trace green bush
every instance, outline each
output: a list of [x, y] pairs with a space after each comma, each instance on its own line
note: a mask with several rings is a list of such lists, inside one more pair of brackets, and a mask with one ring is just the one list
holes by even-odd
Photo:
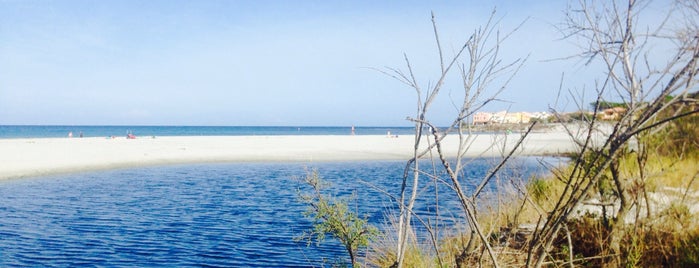
[[314, 240], [318, 243], [322, 242], [328, 233], [337, 239], [343, 244], [350, 258], [352, 266], [356, 268], [356, 259], [359, 248], [368, 246], [370, 240], [378, 234], [378, 229], [368, 223], [367, 217], [361, 217], [349, 209], [348, 205], [349, 199], [338, 199], [322, 191], [331, 185], [322, 181], [317, 171], [313, 170], [305, 177], [305, 183], [311, 187], [310, 193], [305, 193], [299, 190], [299, 196], [302, 202], [308, 205], [308, 209], [304, 214], [307, 218], [312, 218], [314, 222], [313, 227], [310, 231], [305, 232], [296, 240], [306, 240], [309, 244]]

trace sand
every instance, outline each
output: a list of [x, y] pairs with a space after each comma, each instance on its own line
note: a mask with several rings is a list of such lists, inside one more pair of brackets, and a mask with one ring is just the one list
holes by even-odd
[[[406, 135], [395, 137], [380, 135], [335, 136], [329, 135], [319, 136], [199, 136], [177, 137], [140, 137], [136, 139], [116, 138], [47, 138], [25, 139], [0, 139], [0, 179], [29, 177], [71, 172], [141, 166], [192, 163], [221, 162], [310, 162], [376, 160], [407, 160], [412, 156], [414, 136]], [[522, 149], [517, 151], [517, 155], [545, 155], [572, 152], [576, 148], [568, 135], [561, 131], [550, 131], [530, 134]], [[498, 134], [473, 136], [471, 146], [465, 156], [472, 157], [483, 157], [498, 156], [513, 146], [521, 134], [513, 134]], [[452, 158], [457, 151], [458, 136], [448, 136], [443, 146], [446, 153]]]

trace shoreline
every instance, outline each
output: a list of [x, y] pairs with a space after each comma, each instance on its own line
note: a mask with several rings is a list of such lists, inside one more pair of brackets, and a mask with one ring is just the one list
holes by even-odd
[[[133, 167], [178, 164], [213, 163], [280, 162], [299, 162], [303, 163], [353, 161], [390, 160], [407, 160], [411, 158], [414, 139], [414, 135], [405, 135], [394, 137], [382, 135], [280, 135], [278, 136], [178, 136], [140, 137], [136, 139], [116, 138], [24, 138], [0, 139], [0, 179], [9, 179], [35, 177], [76, 172], [106, 170]], [[565, 132], [557, 131], [539, 133], [531, 133], [515, 156], [540, 156], [565, 154], [574, 150], [576, 146]], [[503, 151], [509, 152], [520, 137], [520, 133], [512, 134], [482, 134], [474, 135], [465, 157], [493, 157], [502, 155]], [[455, 157], [457, 153], [458, 135], [449, 135], [443, 142], [443, 150], [448, 157]], [[493, 148], [494, 143], [499, 145]]]

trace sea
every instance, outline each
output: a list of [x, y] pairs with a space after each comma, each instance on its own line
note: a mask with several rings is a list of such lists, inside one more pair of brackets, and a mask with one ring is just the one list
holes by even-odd
[[[74, 138], [82, 134], [85, 137], [99, 137], [124, 136], [131, 134], [138, 136], [240, 136], [259, 135], [263, 136], [272, 135], [351, 135], [353, 126], [121, 126], [100, 126], [80, 125], [76, 126], [66, 125], [0, 125], [0, 139], [7, 138], [52, 138], [67, 137], [70, 133]], [[414, 135], [414, 127], [397, 127], [355, 126], [354, 135], [385, 135], [389, 133], [393, 135]]]
[[[84, 172], [0, 181], [0, 267], [71, 267], [75, 266], [110, 267], [325, 267], [349, 264], [348, 256], [342, 246], [330, 236], [320, 243], [298, 239], [313, 227], [313, 219], [307, 216], [308, 206], [300, 201], [299, 194], [311, 191], [302, 181], [314, 169], [330, 185], [324, 193], [348, 201], [351, 209], [382, 230], [388, 230], [390, 218], [397, 215], [397, 206], [393, 198], [400, 190], [407, 159], [398, 161], [298, 162], [280, 163], [215, 163], [126, 168], [104, 171]], [[0, 126], [1, 138], [63, 137], [70, 131], [88, 136], [107, 136], [127, 132], [150, 136], [189, 135], [347, 135], [351, 127], [153, 127], [131, 126]], [[457, 201], [446, 185], [434, 180], [423, 179], [415, 213], [446, 230], [463, 228], [465, 224]], [[508, 167], [498, 174], [486, 193], [494, 196], [505, 186], [514, 182], [523, 183], [532, 175], [547, 173], [541, 162], [555, 164], [566, 160], [550, 157], [519, 157], [508, 163]], [[497, 158], [472, 158], [463, 173], [463, 186], [468, 194], [496, 164]], [[387, 131], [401, 135], [410, 133], [410, 128], [355, 127], [356, 135], [383, 134]], [[429, 216], [438, 209], [442, 217], [437, 221]], [[425, 160], [423, 169], [428, 170], [433, 166]], [[435, 201], [435, 188], [439, 194], [439, 203]]]

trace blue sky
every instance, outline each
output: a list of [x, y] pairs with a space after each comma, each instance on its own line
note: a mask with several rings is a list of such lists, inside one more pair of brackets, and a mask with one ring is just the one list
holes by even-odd
[[[553, 25], [563, 20], [564, 1], [301, 1], [62, 1], [0, 0], [0, 124], [139, 125], [268, 125], [391, 126], [410, 125], [405, 118], [414, 114], [415, 95], [413, 90], [369, 68], [395, 67], [404, 69], [403, 52], [412, 60], [420, 83], [425, 86], [436, 81], [439, 67], [430, 20], [430, 10], [436, 14], [441, 38], [447, 55], [462, 44], [474, 29], [485, 22], [495, 6], [502, 21], [500, 29], [507, 32], [528, 17], [529, 21], [502, 46], [504, 60], [511, 60], [529, 55], [529, 60], [501, 98], [506, 100], [485, 110], [544, 111], [555, 104], [561, 72], [566, 71], [566, 77], [584, 78], [588, 70], [575, 61], [551, 62], [544, 60], [570, 55], [574, 50], [569, 41], [562, 41]], [[459, 99], [458, 82], [447, 83], [443, 99], [437, 102], [430, 116], [438, 123], [448, 123], [454, 111], [450, 98]], [[565, 109], [576, 108], [566, 100], [558, 103]]]

